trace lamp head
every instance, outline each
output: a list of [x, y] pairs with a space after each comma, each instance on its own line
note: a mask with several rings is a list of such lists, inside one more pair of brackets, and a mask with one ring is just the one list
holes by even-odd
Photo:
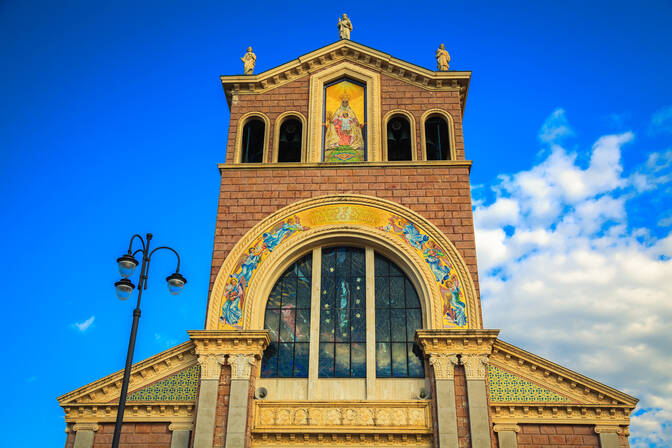
[[131, 281], [126, 278], [122, 278], [122, 279], [115, 283], [116, 295], [121, 300], [127, 300], [131, 295], [135, 287], [135, 286]]
[[166, 278], [167, 284], [170, 294], [174, 295], [178, 295], [182, 290], [187, 281], [182, 275], [176, 272]]
[[124, 278], [130, 277], [133, 273], [139, 262], [129, 253], [124, 255], [117, 259], [119, 274]]

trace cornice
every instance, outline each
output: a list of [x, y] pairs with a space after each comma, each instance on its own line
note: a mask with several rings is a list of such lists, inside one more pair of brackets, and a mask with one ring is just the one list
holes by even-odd
[[218, 168], [223, 176], [225, 171], [231, 170], [286, 169], [348, 169], [393, 168], [426, 168], [449, 167], [466, 167], [471, 171], [472, 161], [386, 161], [384, 162], [356, 162], [344, 164], [323, 162], [317, 163], [236, 163], [218, 164]]
[[570, 397], [575, 397], [576, 401], [592, 403], [596, 405], [623, 405], [630, 409], [634, 408], [637, 403], [638, 399], [596, 381], [503, 341], [497, 339], [493, 346], [490, 362], [512, 372], [524, 372], [523, 376], [552, 389], [557, 390]]
[[471, 71], [433, 71], [394, 57], [388, 54], [349, 40], [340, 40], [336, 42], [306, 54], [284, 64], [255, 75], [232, 75], [220, 77], [229, 107], [237, 95], [246, 94], [259, 94], [306, 76], [315, 72], [326, 66], [342, 60], [348, 60], [359, 64], [429, 91], [458, 91], [463, 114], [471, 75]]
[[512, 403], [508, 404], [497, 403], [490, 405], [492, 421], [494, 425], [508, 425], [525, 423], [550, 424], [596, 424], [607, 426], [621, 425], [626, 427], [631, 423], [629, 418], [632, 407], [619, 405], [605, 405], [529, 404]]
[[[195, 347], [191, 341], [187, 341], [170, 349], [139, 362], [132, 366], [130, 381], [129, 394], [136, 390], [195, 364], [196, 360]], [[120, 394], [123, 376], [123, 369], [112, 374], [58, 397], [59, 404], [63, 407], [67, 405], [100, 402], [107, 402], [118, 399]]]
[[187, 332], [195, 346], [195, 351], [199, 356], [210, 355], [249, 354], [260, 358], [270, 342], [269, 330], [192, 330]]
[[426, 355], [441, 354], [482, 355], [490, 355], [493, 345], [500, 330], [484, 329], [421, 329], [416, 331], [416, 340]]
[[[124, 422], [155, 422], [159, 421], [183, 424], [189, 424], [193, 423], [195, 407], [195, 402], [173, 402], [169, 403], [161, 402], [127, 402], [124, 416]], [[118, 404], [98, 402], [94, 403], [67, 405], [63, 406], [66, 423], [82, 425], [86, 424], [116, 422]]]

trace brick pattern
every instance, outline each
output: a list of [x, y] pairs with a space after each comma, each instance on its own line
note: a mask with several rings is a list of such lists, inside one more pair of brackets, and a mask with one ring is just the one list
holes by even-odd
[[[252, 447], [252, 442], [251, 429], [253, 421], [253, 403], [256, 387], [256, 383], [257, 371], [256, 373], [253, 368], [250, 377], [250, 381], [248, 393], [248, 403], [246, 425], [246, 438], [245, 447]], [[260, 361], [256, 364], [259, 365]]]
[[520, 424], [521, 430], [518, 434], [518, 448], [546, 447], [580, 447], [584, 448], [593, 447], [599, 447], [599, 437], [595, 434], [593, 425], [563, 425], [541, 424]]
[[447, 166], [423, 167], [381, 167], [308, 168], [281, 168], [231, 169], [223, 170], [220, 193], [212, 263], [210, 289], [224, 260], [233, 247], [244, 234], [261, 220], [279, 209], [299, 200], [329, 194], [362, 194], [390, 200], [412, 209], [436, 225], [452, 242], [460, 252], [470, 271], [478, 292], [478, 280], [468, 168]]
[[228, 414], [229, 400], [231, 377], [231, 367], [227, 364], [222, 366], [220, 376], [218, 395], [215, 416], [215, 428], [213, 448], [222, 448], [225, 446], [226, 436], [226, 430]]
[[[120, 448], [170, 448], [172, 433], [168, 428], [169, 423], [123, 423], [120, 441]], [[115, 423], [103, 423], [99, 425], [99, 429], [95, 434], [93, 448], [108, 448], [111, 444], [113, 438]]]
[[467, 390], [465, 370], [463, 366], [455, 366], [454, 374], [455, 392], [456, 408], [457, 422], [458, 442], [459, 448], [471, 448], [469, 411]]
[[71, 432], [67, 433], [66, 438], [65, 448], [74, 448], [74, 445], [76, 433], [75, 432], [71, 430]]
[[[406, 110], [415, 117], [417, 158], [422, 161], [421, 128], [421, 116], [425, 111], [436, 108], [444, 110], [452, 116], [454, 122], [455, 148], [457, 160], [465, 160], [460, 98], [457, 91], [430, 91], [381, 73], [381, 100], [380, 123], [384, 127], [383, 118], [389, 111], [396, 109]], [[232, 163], [234, 159], [236, 136], [240, 118], [249, 112], [262, 112], [270, 119], [270, 128], [267, 133], [268, 137], [268, 150], [265, 161], [269, 162], [273, 160], [272, 153], [278, 149], [274, 147], [275, 120], [282, 113], [289, 111], [297, 111], [303, 114], [310, 123], [309, 113], [310, 77], [308, 75], [263, 93], [238, 95], [236, 101], [232, 101], [230, 109], [230, 120], [227, 144], [226, 163]], [[369, 71], [372, 67], [366, 67]]]

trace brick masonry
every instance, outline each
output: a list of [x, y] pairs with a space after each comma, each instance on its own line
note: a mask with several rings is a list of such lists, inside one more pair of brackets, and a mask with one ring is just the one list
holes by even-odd
[[223, 448], [225, 445], [226, 433], [226, 429], [228, 414], [229, 398], [231, 379], [231, 369], [229, 365], [223, 365], [221, 369], [217, 403], [215, 419], [215, 423], [213, 448]]
[[520, 424], [521, 431], [518, 434], [518, 448], [546, 447], [599, 447], [599, 440], [597, 434], [595, 434], [593, 425], [563, 425], [541, 424]]
[[465, 368], [461, 366], [455, 366], [454, 375], [455, 390], [456, 410], [457, 422], [458, 442], [459, 448], [467, 448], [471, 447], [469, 410], [466, 380]]
[[[123, 423], [120, 441], [120, 448], [170, 448], [172, 433], [168, 428], [169, 423], [160, 423]], [[99, 425], [99, 429], [95, 434], [93, 448], [107, 448], [111, 445], [114, 432], [115, 423], [103, 423]]]

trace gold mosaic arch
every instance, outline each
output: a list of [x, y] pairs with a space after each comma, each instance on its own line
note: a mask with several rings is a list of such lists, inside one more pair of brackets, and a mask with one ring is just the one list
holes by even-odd
[[453, 244], [429, 221], [407, 208], [390, 201], [363, 195], [335, 195], [307, 199], [281, 209], [260, 222], [242, 237], [225, 260], [216, 277], [207, 312], [206, 329], [249, 329], [261, 324], [252, 320], [259, 312], [256, 303], [267, 301], [260, 293], [270, 291], [271, 284], [294, 257], [307, 248], [335, 238], [356, 240], [382, 248], [402, 264], [411, 275], [427, 311], [426, 325], [430, 328], [482, 328], [474, 284], [466, 264]]

